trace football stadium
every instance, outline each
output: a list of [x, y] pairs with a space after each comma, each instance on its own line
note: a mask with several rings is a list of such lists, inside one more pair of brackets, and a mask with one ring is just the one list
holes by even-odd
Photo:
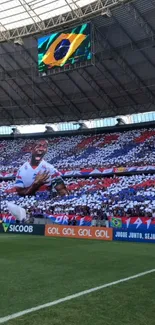
[[155, 325], [155, 248], [155, 60], [155, 0], [0, 0], [0, 7], [0, 324], [17, 325]]

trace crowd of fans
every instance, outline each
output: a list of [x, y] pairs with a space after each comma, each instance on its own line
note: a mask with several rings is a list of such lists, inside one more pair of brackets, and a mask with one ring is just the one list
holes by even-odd
[[[155, 129], [149, 128], [151, 129], [144, 129], [105, 134], [87, 135], [77, 135], [69, 137], [64, 137], [48, 138], [49, 146], [45, 159], [46, 160], [60, 170], [72, 170], [91, 167], [95, 168], [100, 167], [106, 167], [106, 168], [123, 166], [127, 167], [134, 166], [138, 166], [153, 165], [155, 161], [155, 144], [154, 140], [155, 134]], [[16, 172], [19, 167], [30, 157], [31, 148], [36, 140], [26, 139], [16, 139], [12, 140], [6, 140], [0, 141], [0, 172], [5, 172], [9, 173]]]
[[[8, 213], [7, 202], [12, 202], [25, 208], [28, 215], [40, 215], [44, 216], [52, 214], [74, 214], [84, 216], [100, 217], [117, 216], [144, 216], [155, 217], [155, 175], [134, 175], [132, 176], [108, 177], [92, 178], [67, 178], [65, 181], [69, 195], [64, 197], [58, 197], [55, 192], [41, 191], [34, 196], [19, 197], [14, 189], [14, 180], [0, 182], [0, 204], [2, 213]], [[48, 138], [49, 145], [47, 155], [43, 158], [59, 170], [78, 170], [82, 168], [114, 167], [146, 166], [155, 165], [155, 144], [154, 140], [155, 134], [155, 129], [150, 128], [113, 133], [106, 134], [86, 135], [77, 135], [69, 137], [62, 137]], [[0, 174], [6, 171], [8, 175], [16, 174], [19, 167], [30, 158], [32, 147], [37, 140], [23, 139], [17, 139], [0, 141]]]
[[13, 181], [4, 181], [0, 183], [1, 197], [1, 209], [3, 213], [8, 213], [7, 202], [10, 201], [23, 207], [26, 209], [28, 214], [35, 215], [43, 215], [43, 216], [55, 214], [75, 214], [83, 216], [90, 216], [94, 217], [101, 216], [145, 216], [150, 217], [155, 216], [155, 175], [134, 175], [132, 176], [126, 176], [105, 178], [94, 178], [90, 177], [86, 179], [84, 178], [70, 178], [65, 180], [69, 194], [68, 196], [62, 197], [55, 196], [56, 192], [38, 192], [36, 196], [28, 197], [19, 197], [15, 191], [10, 191], [14, 184]]

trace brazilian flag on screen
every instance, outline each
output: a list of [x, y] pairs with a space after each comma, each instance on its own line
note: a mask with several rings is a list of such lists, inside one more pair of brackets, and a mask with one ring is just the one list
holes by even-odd
[[72, 64], [80, 62], [89, 60], [92, 58], [91, 45], [91, 28], [89, 23], [87, 23], [82, 25], [64, 32], [55, 33], [38, 39], [38, 64], [39, 72], [45, 72], [49, 69], [66, 66]]
[[121, 218], [117, 218], [113, 217], [111, 219], [111, 226], [114, 228], [122, 228], [122, 222]]

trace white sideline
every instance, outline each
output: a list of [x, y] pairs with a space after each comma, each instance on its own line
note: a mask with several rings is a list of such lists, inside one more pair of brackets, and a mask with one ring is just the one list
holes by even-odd
[[0, 318], [0, 324], [2, 324], [10, 320], [15, 319], [17, 318], [33, 312], [50, 307], [67, 301], [77, 298], [81, 296], [86, 295], [99, 290], [116, 285], [120, 283], [126, 282], [146, 275], [151, 273], [155, 272], [155, 269], [152, 269], [135, 275], [112, 282], [96, 287], [86, 290], [80, 292], [54, 301], [28, 309], [15, 313], [14, 314], [3, 317]]

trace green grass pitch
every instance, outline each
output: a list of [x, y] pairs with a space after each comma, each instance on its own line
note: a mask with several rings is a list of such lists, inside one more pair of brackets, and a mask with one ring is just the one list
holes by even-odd
[[[155, 246], [151, 244], [112, 242], [102, 242], [104, 241], [38, 237], [34, 236], [10, 235], [5, 234], [0, 236], [0, 318], [20, 311], [56, 300], [81, 291], [127, 277], [145, 271], [155, 268]], [[21, 317], [7, 322], [8, 325], [147, 325], [155, 325], [155, 309], [154, 305], [155, 297], [155, 272], [148, 275], [95, 292]]]

